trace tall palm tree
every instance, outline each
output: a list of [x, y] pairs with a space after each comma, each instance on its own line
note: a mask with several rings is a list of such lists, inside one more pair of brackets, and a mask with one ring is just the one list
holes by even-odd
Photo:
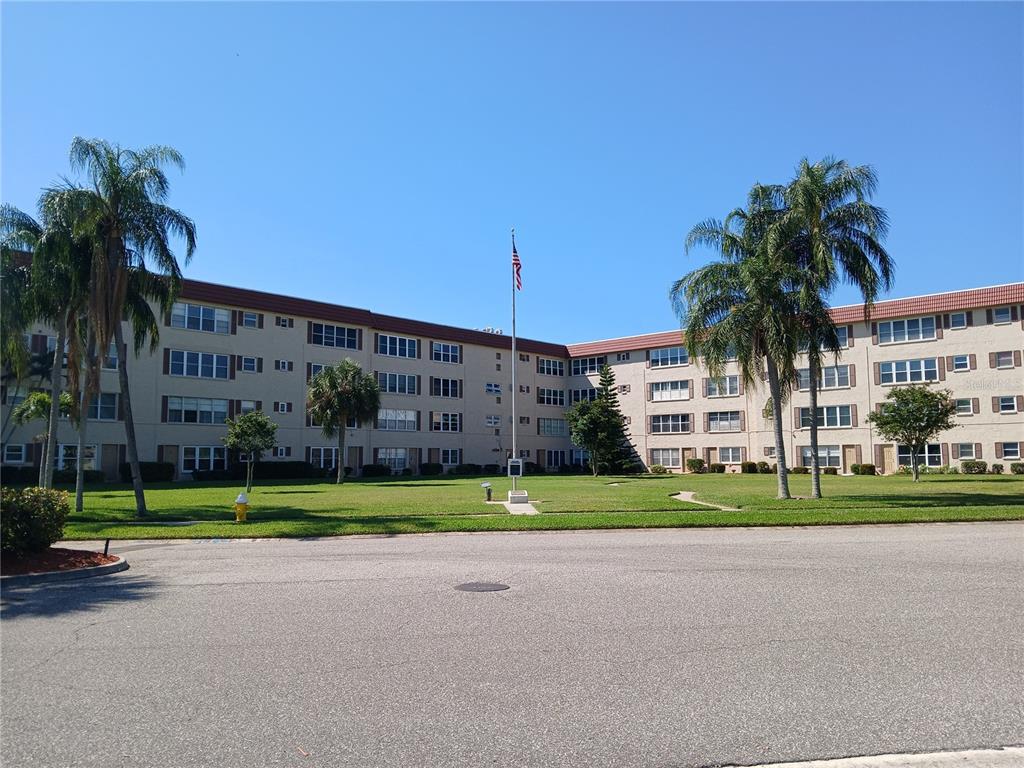
[[[126, 435], [126, 453], [130, 465], [138, 515], [145, 516], [146, 510], [131, 403], [122, 318], [129, 305], [128, 292], [132, 269], [147, 270], [149, 260], [168, 285], [172, 297], [177, 294], [181, 280], [181, 269], [171, 246], [171, 238], [178, 237], [185, 245], [184, 264], [189, 263], [195, 248], [195, 225], [186, 215], [166, 205], [170, 185], [163, 169], [169, 165], [183, 170], [184, 162], [180, 153], [170, 147], [152, 146], [136, 151], [100, 140], [77, 137], [71, 143], [70, 160], [73, 170], [83, 172], [89, 182], [85, 188], [68, 183], [44, 193], [44, 208], [67, 211], [68, 217], [76, 222], [76, 232], [89, 235], [96, 244], [98, 255], [93, 261], [88, 312], [98, 349], [107, 350], [112, 339], [118, 350], [118, 373]], [[136, 350], [141, 347], [140, 329], [135, 327]]]
[[876, 173], [870, 166], [851, 166], [845, 161], [827, 157], [812, 165], [805, 157], [798, 165], [795, 178], [785, 187], [774, 187], [767, 191], [786, 211], [775, 224], [769, 238], [771, 247], [786, 256], [797, 268], [800, 276], [801, 310], [807, 336], [811, 418], [810, 433], [812, 498], [821, 498], [818, 445], [817, 398], [823, 359], [827, 354], [837, 358], [841, 351], [836, 330], [831, 318], [818, 312], [841, 281], [860, 289], [865, 306], [865, 320], [869, 319], [871, 306], [880, 292], [891, 288], [896, 264], [881, 243], [888, 231], [888, 217], [885, 210], [870, 203], [878, 184]]
[[377, 416], [380, 406], [380, 387], [375, 377], [362, 371], [361, 366], [347, 358], [333, 366], [325, 367], [311, 379], [308, 390], [307, 407], [311, 420], [320, 425], [325, 438], [330, 439], [336, 436], [338, 440], [338, 458], [336, 464], [336, 483], [344, 483], [344, 449], [348, 421], [353, 418], [357, 421], [366, 421]]

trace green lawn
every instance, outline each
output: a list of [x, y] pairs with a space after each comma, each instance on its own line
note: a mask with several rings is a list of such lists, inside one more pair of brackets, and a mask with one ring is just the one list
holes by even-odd
[[[774, 475], [672, 475], [631, 477], [541, 476], [521, 481], [541, 515], [512, 517], [500, 506], [483, 504], [482, 478], [465, 479], [449, 477], [348, 482], [340, 487], [328, 482], [279, 482], [253, 488], [248, 525], [234, 524], [232, 502], [240, 487], [235, 483], [169, 484], [149, 486], [146, 498], [152, 515], [145, 524], [133, 524], [134, 504], [130, 487], [108, 486], [86, 493], [85, 512], [71, 516], [65, 532], [67, 539], [148, 538], [297, 537], [366, 533], [386, 534], [415, 532], [768, 525], [803, 525], [1024, 519], [1024, 478], [1009, 476], [926, 476], [916, 485], [907, 477], [823, 477], [824, 500], [776, 501]], [[683, 490], [697, 492], [698, 499], [740, 509], [733, 513], [676, 501], [670, 496]], [[792, 493], [809, 494], [809, 476], [791, 476]], [[503, 498], [510, 485], [506, 478], [492, 478], [495, 499]], [[151, 522], [198, 521], [195, 525], [168, 527]]]

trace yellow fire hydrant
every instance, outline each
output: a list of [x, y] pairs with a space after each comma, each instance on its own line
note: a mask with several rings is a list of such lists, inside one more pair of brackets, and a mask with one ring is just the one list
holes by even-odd
[[247, 522], [247, 513], [249, 508], [248, 499], [246, 493], [242, 491], [235, 500], [234, 508], [235, 512], [235, 522]]

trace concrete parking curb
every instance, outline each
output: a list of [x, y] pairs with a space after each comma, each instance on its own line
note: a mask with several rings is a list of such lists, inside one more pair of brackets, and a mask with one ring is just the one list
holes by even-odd
[[62, 571], [54, 571], [30, 574], [9, 575], [0, 577], [0, 587], [22, 586], [82, 579], [91, 577], [111, 574], [126, 570], [130, 567], [127, 561], [123, 556], [116, 556], [115, 562], [98, 566]]

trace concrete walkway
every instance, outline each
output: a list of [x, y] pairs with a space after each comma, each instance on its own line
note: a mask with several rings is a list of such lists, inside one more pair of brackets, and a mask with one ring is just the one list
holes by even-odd
[[687, 491], [683, 491], [671, 497], [677, 500], [704, 506], [724, 511], [741, 511], [737, 508], [729, 507], [707, 502], [700, 501], [695, 499], [695, 492]]
[[[824, 760], [763, 764], [748, 768], [1018, 768], [1024, 765], [1024, 748], [1016, 747], [1007, 747], [1002, 749], [986, 749], [949, 752], [880, 755]], [[729, 766], [726, 768], [739, 768], [739, 766]]]

